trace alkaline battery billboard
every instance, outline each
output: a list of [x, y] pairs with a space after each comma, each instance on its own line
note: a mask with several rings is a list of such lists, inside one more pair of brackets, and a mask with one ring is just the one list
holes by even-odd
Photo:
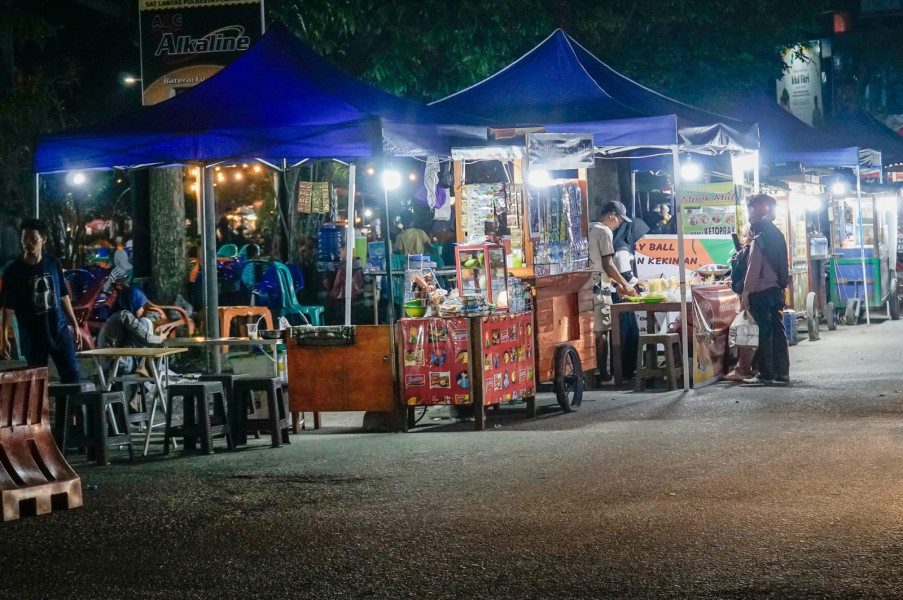
[[143, 102], [147, 106], [166, 100], [210, 77], [237, 58], [263, 35], [263, 0], [139, 0], [141, 58]]

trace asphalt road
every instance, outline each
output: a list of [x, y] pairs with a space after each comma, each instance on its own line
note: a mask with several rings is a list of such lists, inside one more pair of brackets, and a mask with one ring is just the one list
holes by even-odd
[[359, 422], [327, 414], [326, 428], [292, 437], [292, 445], [274, 450], [262, 444], [230, 454], [220, 441], [215, 457], [181, 456], [106, 467], [77, 466], [87, 488], [84, 508], [0, 524], [0, 598], [608, 598], [857, 598], [903, 598], [903, 350], [903, 320], [823, 331], [821, 340], [791, 347], [793, 387], [752, 389], [720, 384], [694, 392], [631, 393], [606, 389], [588, 393], [580, 412], [566, 416], [551, 407], [529, 422], [513, 407], [491, 414], [486, 432], [427, 413], [423, 426], [408, 434], [363, 434], [339, 425]]

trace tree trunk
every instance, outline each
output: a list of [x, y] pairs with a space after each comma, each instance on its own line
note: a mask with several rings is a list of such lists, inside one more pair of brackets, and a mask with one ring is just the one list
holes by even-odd
[[156, 293], [156, 300], [166, 304], [171, 303], [177, 294], [183, 293], [187, 280], [187, 266], [185, 212], [182, 172], [182, 168], [158, 168], [150, 170], [150, 221], [152, 272]]

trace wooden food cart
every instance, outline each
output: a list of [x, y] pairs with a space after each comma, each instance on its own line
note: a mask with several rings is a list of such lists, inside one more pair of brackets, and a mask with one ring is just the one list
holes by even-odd
[[[596, 369], [592, 273], [587, 270], [588, 234], [586, 169], [576, 169], [576, 178], [549, 182], [544, 188], [524, 184], [528, 179], [526, 160], [510, 157], [512, 181], [503, 184], [473, 185], [465, 182], [465, 169], [462, 158], [454, 161], [456, 233], [459, 244], [484, 233], [480, 229], [487, 221], [504, 219], [504, 244], [510, 258], [508, 273], [519, 278], [533, 288], [533, 341], [535, 350], [536, 383], [552, 383], [558, 401], [564, 412], [573, 412], [581, 404], [584, 384], [582, 371]], [[511, 147], [509, 156], [515, 156], [517, 147]], [[528, 410], [535, 413], [535, 405], [529, 405]], [[493, 198], [491, 205], [485, 202], [484, 198]]]

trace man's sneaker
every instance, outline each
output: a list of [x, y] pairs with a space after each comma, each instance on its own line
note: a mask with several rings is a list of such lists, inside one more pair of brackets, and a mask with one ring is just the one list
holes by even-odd
[[788, 376], [787, 378], [778, 377], [774, 380], [773, 384], [776, 386], [786, 386], [790, 385], [790, 381]]
[[744, 387], [757, 387], [770, 386], [775, 384], [774, 380], [766, 379], [756, 376], [748, 379], [744, 379], [742, 385]]

